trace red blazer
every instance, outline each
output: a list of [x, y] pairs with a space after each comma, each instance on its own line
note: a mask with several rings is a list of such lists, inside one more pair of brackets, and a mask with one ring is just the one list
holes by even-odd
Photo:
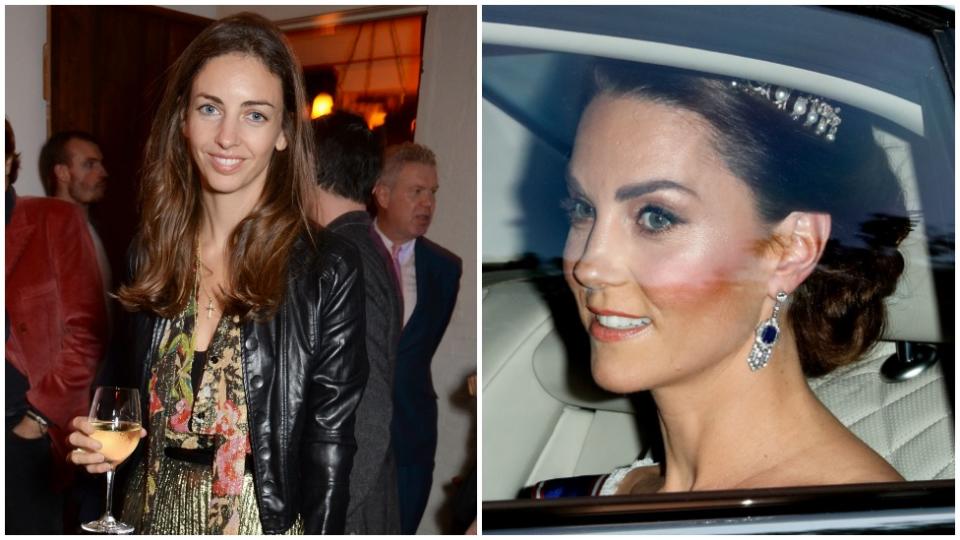
[[50, 198], [18, 197], [11, 220], [5, 231], [6, 281], [6, 309], [10, 332], [6, 345], [6, 359], [28, 378], [30, 388], [26, 396], [30, 404], [52, 422], [50, 430], [54, 459], [64, 465], [67, 449], [68, 421], [74, 417], [89, 414], [90, 388], [106, 344], [107, 316], [96, 252], [81, 210], [72, 203]]

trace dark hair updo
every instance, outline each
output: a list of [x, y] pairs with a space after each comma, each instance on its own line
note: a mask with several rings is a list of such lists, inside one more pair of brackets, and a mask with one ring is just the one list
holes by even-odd
[[596, 69], [597, 94], [634, 97], [699, 113], [713, 128], [712, 142], [732, 173], [744, 180], [753, 192], [761, 219], [772, 225], [794, 211], [822, 212], [831, 215], [831, 234], [821, 259], [812, 274], [794, 291], [787, 315], [796, 338], [802, 369], [807, 376], [820, 376], [857, 359], [881, 336], [887, 317], [883, 299], [893, 293], [905, 263], [897, 248], [911, 228], [901, 187], [889, 164], [886, 152], [877, 144], [865, 115], [843, 105], [836, 140], [831, 142], [782, 111], [769, 100], [733, 86], [730, 78], [686, 74], [672, 69], [614, 61], [601, 63]]

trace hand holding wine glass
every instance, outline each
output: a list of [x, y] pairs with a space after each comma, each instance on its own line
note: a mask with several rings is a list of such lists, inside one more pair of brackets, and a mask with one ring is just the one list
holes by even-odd
[[135, 388], [99, 387], [95, 393], [88, 420], [74, 419], [73, 426], [81, 430], [71, 434], [68, 440], [77, 447], [77, 451], [71, 452], [70, 459], [73, 463], [86, 464], [89, 472], [106, 472], [107, 487], [106, 510], [103, 516], [98, 520], [82, 524], [82, 528], [87, 531], [111, 534], [124, 534], [132, 532], [134, 527], [116, 520], [111, 514], [114, 471], [117, 466], [132, 454], [140, 439], [145, 433], [141, 427], [139, 393]]
[[[116, 463], [111, 463], [101, 451], [103, 445], [93, 436], [96, 431], [95, 427], [88, 416], [80, 416], [72, 419], [70, 425], [73, 430], [67, 438], [69, 445], [74, 447], [74, 451], [67, 453], [67, 460], [76, 465], [84, 466], [87, 472], [94, 474], [104, 473], [115, 468]], [[147, 430], [140, 428], [139, 439], [147, 436]]]

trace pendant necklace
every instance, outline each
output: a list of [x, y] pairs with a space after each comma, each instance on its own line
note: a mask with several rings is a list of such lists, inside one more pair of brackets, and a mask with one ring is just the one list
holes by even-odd
[[208, 321], [212, 316], [212, 312], [213, 312], [215, 308], [213, 306], [213, 300], [210, 296], [210, 295], [206, 293], [206, 291], [203, 292], [208, 295], [207, 296], [209, 301], [207, 307], [206, 306], [207, 317]]
[[199, 239], [197, 242], [197, 264], [196, 275], [198, 291], [198, 297], [199, 295], [199, 290], [203, 290], [203, 293], [208, 297], [208, 303], [205, 309], [207, 313], [206, 317], [209, 321], [212, 317], [212, 313], [216, 310], [214, 306], [214, 301], [211, 295], [207, 293], [206, 288], [201, 286], [201, 267], [200, 250]]

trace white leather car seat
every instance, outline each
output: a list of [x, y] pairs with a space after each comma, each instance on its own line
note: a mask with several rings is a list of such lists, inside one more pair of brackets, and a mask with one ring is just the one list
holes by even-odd
[[[483, 405], [483, 500], [513, 499], [520, 488], [548, 478], [604, 473], [635, 460], [646, 447], [643, 429], [657, 429], [654, 422], [637, 422], [634, 405], [625, 397], [603, 391], [593, 383], [589, 373], [589, 356], [585, 350], [569, 355], [570, 342], [587, 338], [581, 329], [577, 337], [567, 321], [556, 323], [549, 304], [564, 297], [562, 279], [555, 278], [507, 281], [484, 288], [482, 327], [483, 353], [482, 389]], [[884, 360], [896, 351], [893, 342], [880, 342], [861, 361], [809, 382], [816, 394], [844, 424], [891, 463], [908, 480], [954, 478], [953, 424], [951, 409], [939, 363], [912, 379], [894, 383], [885, 381], [878, 371]]]

